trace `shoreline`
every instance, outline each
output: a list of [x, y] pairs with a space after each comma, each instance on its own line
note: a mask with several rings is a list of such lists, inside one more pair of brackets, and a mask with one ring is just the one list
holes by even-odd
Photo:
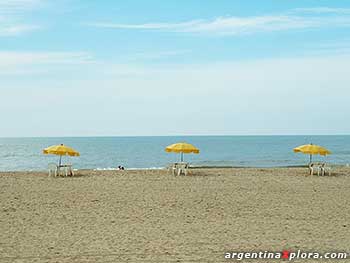
[[[190, 173], [214, 173], [219, 171], [225, 173], [239, 171], [244, 173], [249, 172], [262, 172], [277, 173], [280, 171], [289, 171], [287, 172], [304, 171], [304, 175], [307, 175], [308, 171], [308, 166], [294, 166], [272, 167], [247, 167], [225, 166], [198, 166], [190, 166], [189, 169]], [[102, 175], [107, 174], [116, 175], [125, 174], [123, 175], [134, 174], [148, 174], [152, 173], [163, 174], [161, 173], [168, 174], [168, 168], [131, 168], [123, 170], [113, 169], [74, 169], [75, 177], [80, 177], [82, 175]], [[9, 174], [14, 175], [30, 175], [34, 176], [39, 175], [43, 175], [47, 176], [48, 170], [34, 170], [32, 171], [0, 171], [0, 176], [5, 176]], [[332, 165], [331, 168], [332, 175], [343, 175], [345, 176], [350, 175], [350, 167], [346, 165]]]
[[[303, 165], [297, 165], [275, 166], [208, 166], [202, 165], [204, 166], [189, 165], [189, 169], [199, 170], [200, 169], [207, 169], [205, 170], [216, 169], [279, 169], [308, 168], [307, 164]], [[42, 170], [0, 170], [0, 173], [33, 173], [37, 172], [41, 173], [43, 172], [47, 172], [47, 168]], [[102, 171], [100, 172], [107, 171], [120, 171], [116, 168], [76, 168], [75, 169], [73, 165], [74, 171]], [[139, 168], [127, 168], [126, 166], [125, 171], [148, 171], [165, 170], [169, 169], [166, 167], [161, 167]], [[330, 167], [337, 168], [349, 168], [350, 166], [347, 164], [331, 164]]]

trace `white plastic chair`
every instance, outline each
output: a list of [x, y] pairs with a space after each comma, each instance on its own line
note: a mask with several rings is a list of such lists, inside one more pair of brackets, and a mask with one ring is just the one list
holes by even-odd
[[331, 174], [331, 167], [326, 165], [327, 164], [323, 164], [321, 167], [320, 165], [321, 175], [325, 176], [328, 170], [329, 177]]
[[188, 163], [178, 163], [176, 169], [177, 167], [177, 174], [180, 175], [181, 175], [182, 172], [185, 176], [187, 176], [188, 170]]
[[63, 174], [63, 175], [67, 177], [69, 175], [67, 174], [72, 175], [74, 176], [73, 169], [72, 170], [72, 165], [70, 164], [64, 164], [66, 165], [61, 165], [59, 168], [58, 166], [59, 170], [59, 175], [62, 170]]
[[60, 167], [64, 169], [64, 174], [67, 178], [68, 174], [68, 167], [66, 166], [62, 167]]
[[329, 166], [325, 166], [324, 169], [324, 173], [325, 175], [328, 169], [328, 175], [331, 176], [331, 167]]
[[318, 162], [315, 167], [316, 167], [318, 177], [319, 176], [321, 175], [322, 177], [323, 173], [323, 169], [322, 164], [318, 164]]
[[53, 173], [56, 178], [58, 171], [58, 166], [54, 163], [49, 163], [48, 166], [49, 173], [49, 177], [51, 177], [52, 173]]
[[172, 174], [173, 175], [177, 174], [176, 173], [176, 163], [173, 163], [169, 165], [168, 168], [168, 172]]
[[74, 176], [74, 171], [72, 167], [72, 164], [67, 164], [66, 169], [66, 175], [68, 172], [69, 175]]
[[314, 173], [314, 165], [315, 164], [311, 163], [309, 165], [309, 175], [313, 175]]
[[328, 170], [328, 174], [331, 175], [331, 168], [324, 163], [320, 164], [318, 164], [317, 167], [317, 175], [320, 176], [325, 176]]

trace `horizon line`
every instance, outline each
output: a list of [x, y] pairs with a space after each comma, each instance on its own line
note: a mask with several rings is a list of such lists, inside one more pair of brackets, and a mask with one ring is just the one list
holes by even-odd
[[339, 134], [208, 134], [200, 135], [202, 134], [182, 135], [90, 135], [68, 136], [0, 136], [0, 139], [24, 139], [29, 138], [27, 139], [34, 138], [103, 138], [126, 137], [132, 138], [141, 137], [254, 137], [258, 136], [262, 137], [281, 136], [279, 137], [288, 136], [350, 136], [350, 133], [346, 134], [343, 133]]

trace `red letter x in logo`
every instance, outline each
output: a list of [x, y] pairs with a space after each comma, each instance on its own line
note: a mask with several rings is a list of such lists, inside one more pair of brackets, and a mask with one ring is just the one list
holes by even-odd
[[282, 258], [285, 259], [289, 259], [289, 254], [290, 252], [286, 250], [282, 251]]

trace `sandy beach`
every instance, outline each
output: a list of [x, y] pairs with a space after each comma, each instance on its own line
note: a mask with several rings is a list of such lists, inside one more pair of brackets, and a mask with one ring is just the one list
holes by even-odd
[[[0, 229], [0, 262], [185, 262], [238, 262], [224, 259], [225, 252], [242, 251], [281, 251], [285, 249], [322, 252], [345, 251], [350, 252], [350, 167], [344, 167], [335, 169], [333, 176], [304, 176], [308, 171], [304, 168], [283, 168], [263, 169], [251, 168], [199, 169], [191, 170], [191, 176], [171, 176], [164, 170], [112, 171], [78, 171], [77, 177], [57, 178], [49, 178], [46, 173], [32, 172], [0, 173], [0, 198], [1, 206]], [[275, 262], [267, 260], [252, 260], [248, 262]], [[349, 258], [338, 262], [350, 262]], [[318, 260], [309, 260], [306, 262], [321, 262]]]

